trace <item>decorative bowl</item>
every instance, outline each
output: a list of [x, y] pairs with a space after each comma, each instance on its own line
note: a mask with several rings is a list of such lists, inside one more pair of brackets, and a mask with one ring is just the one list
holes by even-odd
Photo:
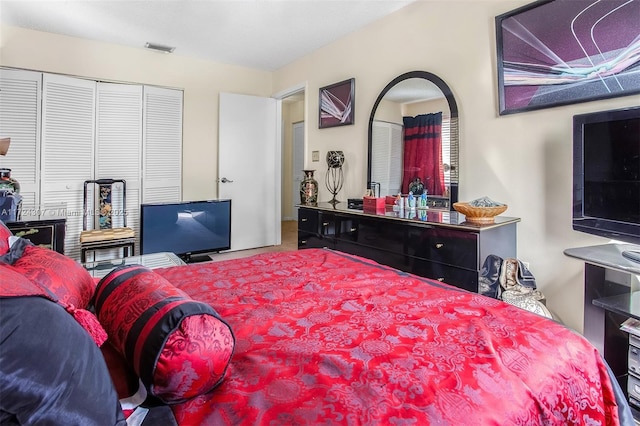
[[454, 209], [460, 213], [464, 214], [466, 221], [473, 223], [482, 224], [494, 223], [495, 217], [496, 216], [506, 211], [508, 206], [505, 204], [489, 207], [477, 207], [464, 202], [458, 202], [453, 204]]

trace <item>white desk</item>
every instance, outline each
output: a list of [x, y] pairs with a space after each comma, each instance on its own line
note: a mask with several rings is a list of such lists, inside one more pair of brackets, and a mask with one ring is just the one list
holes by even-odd
[[85, 263], [83, 265], [93, 277], [103, 277], [118, 266], [138, 264], [142, 265], [151, 269], [182, 265], [186, 265], [180, 258], [173, 253], [167, 252], [156, 253], [125, 257], [125, 258]]

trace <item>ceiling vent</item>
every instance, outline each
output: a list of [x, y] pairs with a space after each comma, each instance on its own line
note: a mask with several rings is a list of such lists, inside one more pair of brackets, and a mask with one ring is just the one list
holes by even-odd
[[145, 48], [165, 53], [172, 53], [175, 49], [175, 47], [168, 46], [157, 44], [147, 42], [145, 45]]

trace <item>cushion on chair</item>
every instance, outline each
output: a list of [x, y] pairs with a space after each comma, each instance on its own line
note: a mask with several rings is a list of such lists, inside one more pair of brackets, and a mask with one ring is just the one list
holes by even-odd
[[234, 349], [235, 341], [230, 327], [222, 320], [211, 306], [194, 300], [156, 273], [140, 265], [129, 265], [116, 268], [98, 283], [94, 297], [96, 315], [107, 332], [111, 343], [121, 352], [147, 387], [150, 394], [167, 403], [177, 403], [208, 392], [217, 386], [223, 379]]
[[80, 235], [80, 243], [87, 243], [103, 241], [109, 241], [123, 239], [128, 239], [135, 238], [135, 233], [133, 229], [126, 227], [123, 228], [101, 229], [82, 231]]

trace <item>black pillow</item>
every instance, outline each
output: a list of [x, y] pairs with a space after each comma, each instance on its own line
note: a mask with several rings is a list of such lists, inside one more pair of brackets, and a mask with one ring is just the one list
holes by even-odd
[[122, 410], [103, 357], [98, 347], [81, 326], [60, 305], [41, 297], [0, 298], [0, 424], [77, 425], [127, 425]]

